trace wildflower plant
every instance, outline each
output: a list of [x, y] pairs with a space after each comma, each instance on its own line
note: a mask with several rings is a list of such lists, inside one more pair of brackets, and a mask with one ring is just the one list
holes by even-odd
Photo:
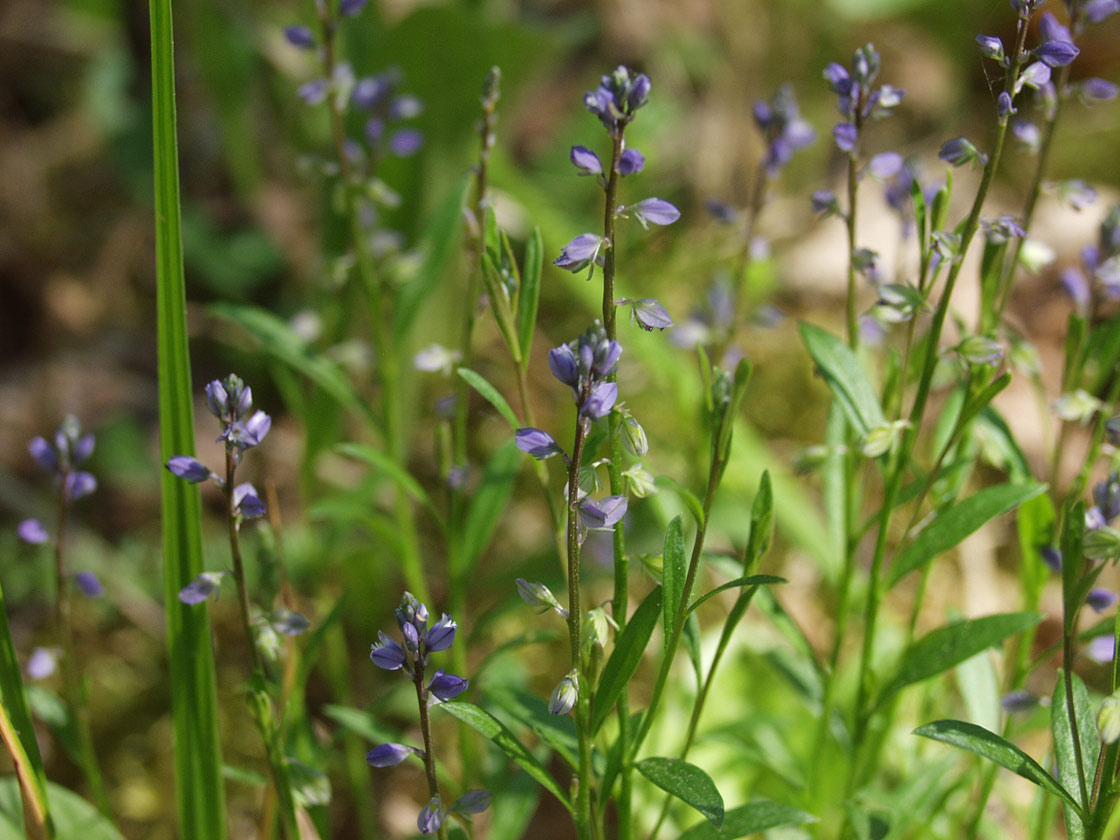
[[384, 743], [369, 751], [365, 759], [373, 767], [382, 768], [395, 766], [411, 756], [419, 757], [424, 764], [429, 799], [417, 816], [417, 827], [421, 834], [436, 834], [441, 838], [447, 838], [446, 817], [453, 816], [469, 822], [470, 816], [486, 810], [490, 802], [490, 792], [484, 789], [469, 790], [445, 808], [437, 776], [429, 711], [432, 704], [453, 700], [469, 688], [469, 680], [438, 668], [429, 680], [427, 673], [431, 655], [452, 647], [458, 625], [447, 613], [429, 625], [428, 608], [406, 591], [395, 613], [402, 635], [403, 645], [383, 632], [379, 632], [377, 644], [371, 646], [370, 658], [376, 666], [388, 671], [400, 671], [412, 681], [416, 689], [423, 749], [398, 743]]
[[55, 591], [54, 620], [57, 649], [38, 648], [28, 662], [28, 675], [37, 680], [49, 676], [60, 661], [64, 687], [64, 694], [76, 735], [78, 760], [94, 800], [104, 816], [112, 815], [93, 737], [86, 683], [75, 647], [72, 602], [74, 585], [87, 597], [95, 598], [103, 594], [102, 586], [92, 572], [85, 571], [71, 572], [66, 563], [66, 537], [73, 504], [97, 490], [97, 478], [79, 467], [93, 454], [95, 443], [93, 433], [83, 433], [80, 421], [71, 414], [63, 419], [51, 442], [37, 435], [28, 445], [28, 451], [42, 470], [51, 475], [57, 495], [58, 512], [53, 536], [38, 519], [25, 519], [16, 527], [19, 538], [29, 544], [51, 544], [53, 550]]

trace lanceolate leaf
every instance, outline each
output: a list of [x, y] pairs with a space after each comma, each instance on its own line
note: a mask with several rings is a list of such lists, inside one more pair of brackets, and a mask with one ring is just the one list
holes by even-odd
[[439, 704], [438, 708], [442, 709], [464, 722], [489, 739], [512, 759], [527, 773], [552, 794], [571, 812], [572, 807], [568, 798], [560, 787], [533, 755], [500, 721], [481, 708], [465, 702], [453, 701]]
[[652, 590], [635, 612], [619, 635], [614, 649], [603, 670], [595, 696], [592, 718], [592, 734], [596, 734], [611, 711], [620, 694], [636, 671], [649, 640], [661, 614], [662, 606], [662, 586]]
[[513, 430], [517, 430], [521, 425], [505, 399], [496, 388], [483, 377], [474, 371], [461, 366], [457, 371], [459, 376], [473, 388], [497, 410]]
[[688, 607], [689, 611], [693, 611], [706, 601], [718, 594], [729, 589], [747, 587], [755, 587], [766, 584], [777, 584], [788, 583], [786, 579], [770, 575], [754, 575], [735, 579], [719, 586], [698, 598]]
[[667, 529], [664, 543], [662, 573], [664, 645], [667, 651], [680, 607], [687, 571], [681, 518], [677, 515], [670, 523]]
[[535, 227], [526, 242], [521, 289], [518, 302], [518, 329], [521, 354], [523, 364], [528, 365], [538, 308], [543, 259], [543, 242], [539, 226]]
[[764, 800], [760, 800], [726, 811], [722, 827], [717, 828], [707, 821], [697, 823], [679, 836], [679, 840], [730, 840], [755, 835], [772, 828], [816, 822], [816, 818], [810, 814], [788, 805]]
[[[1065, 673], [1060, 671], [1052, 700], [1050, 713], [1058, 782], [1077, 796], [1080, 792], [1080, 785], [1066, 693]], [[1082, 680], [1074, 674], [1072, 680], [1072, 693], [1082, 758], [1082, 767], [1087, 776], [1087, 784], [1092, 785], [1092, 775], [1097, 764], [1101, 744], [1090, 697]], [[1081, 840], [1084, 836], [1084, 827], [1076, 811], [1067, 807], [1065, 811], [1068, 840]]]
[[974, 724], [953, 720], [939, 720], [913, 730], [915, 734], [955, 746], [980, 756], [1019, 775], [1060, 798], [1080, 814], [1080, 809], [1072, 795], [1032, 758], [1016, 746], [998, 735]]
[[710, 776], [700, 768], [679, 758], [651, 757], [635, 763], [635, 768], [652, 783], [690, 805], [706, 817], [713, 826], [720, 827], [724, 820], [724, 804], [723, 799]]
[[895, 676], [881, 692], [876, 705], [880, 705], [904, 687], [941, 673], [987, 648], [1040, 622], [1044, 616], [1036, 613], [1013, 613], [996, 615], [953, 623], [934, 630], [911, 645], [902, 658], [901, 665]]
[[850, 423], [862, 438], [871, 430], [884, 425], [885, 421], [876, 392], [852, 350], [838, 338], [821, 329], [803, 322], [800, 326], [802, 337], [807, 349], [837, 402], [841, 405]]
[[1005, 484], [982, 490], [941, 511], [902, 553], [892, 567], [889, 577], [889, 584], [893, 585], [910, 572], [920, 568], [940, 554], [954, 547], [990, 520], [1013, 509], [1022, 503], [1042, 493], [1046, 489], [1044, 484]]

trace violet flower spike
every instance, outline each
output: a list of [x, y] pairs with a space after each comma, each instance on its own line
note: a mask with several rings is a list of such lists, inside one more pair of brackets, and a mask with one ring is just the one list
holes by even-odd
[[576, 237], [563, 248], [561, 254], [552, 264], [576, 274], [591, 266], [587, 279], [591, 279], [594, 264], [604, 243], [604, 239], [593, 233], [585, 233]]
[[79, 571], [74, 576], [74, 581], [79, 590], [85, 595], [90, 598], [100, 598], [104, 593], [104, 588], [96, 576], [92, 572], [86, 571]]
[[457, 624], [448, 614], [444, 613], [439, 620], [428, 629], [424, 637], [424, 646], [428, 652], [438, 652], [446, 650], [453, 644], [456, 633]]
[[182, 603], [189, 605], [196, 605], [208, 599], [218, 592], [222, 578], [229, 572], [203, 572], [184, 588], [179, 591], [178, 598]]
[[673, 326], [674, 322], [666, 309], [656, 299], [646, 298], [632, 302], [631, 311], [632, 319], [643, 329], [648, 332], [655, 329], [660, 330]]
[[439, 795], [435, 795], [420, 811], [417, 820], [417, 827], [421, 834], [426, 835], [438, 832], [443, 822], [443, 815], [441, 799]]
[[624, 177], [640, 173], [644, 169], [645, 158], [637, 149], [629, 148], [622, 152], [617, 165], [619, 174]]
[[580, 505], [580, 516], [584, 525], [591, 530], [609, 530], [622, 519], [628, 509], [628, 501], [625, 496], [618, 495], [606, 497], [598, 502], [586, 498]]
[[402, 646], [382, 631], [378, 631], [378, 644], [371, 646], [370, 660], [381, 669], [391, 671], [401, 669], [406, 663], [406, 652]]
[[300, 49], [314, 49], [316, 41], [313, 34], [309, 28], [305, 26], [294, 25], [285, 27], [284, 31], [284, 35], [289, 44]]
[[580, 415], [592, 421], [600, 419], [608, 414], [617, 400], [617, 384], [613, 382], [598, 382], [593, 388], [589, 396], [580, 407]]

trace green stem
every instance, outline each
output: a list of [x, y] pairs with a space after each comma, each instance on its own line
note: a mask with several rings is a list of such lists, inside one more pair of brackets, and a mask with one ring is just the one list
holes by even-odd
[[67, 702], [77, 731], [79, 759], [93, 798], [99, 810], [105, 817], [112, 819], [112, 813], [97, 758], [88, 706], [86, 687], [75, 653], [70, 580], [66, 571], [64, 560], [64, 548], [69, 506], [71, 501], [68, 487], [71, 473], [67, 468], [60, 479], [58, 526], [54, 549], [56, 588], [55, 613], [56, 630], [62, 651], [61, 667]]
[[[909, 422], [892, 463], [884, 493], [865, 609], [865, 630], [861, 652], [855, 711], [855, 744], [861, 744], [871, 713], [868, 708], [871, 692], [871, 666], [877, 618], [883, 595], [882, 582], [890, 521], [905, 470], [915, 445], [932, 385], [938, 354], [937, 349], [955, 286], [961, 271], [968, 248], [979, 227], [980, 214], [999, 164], [1007, 130], [1007, 120], [1001, 120], [998, 124], [992, 153], [986, 166], [972, 207], [961, 234], [960, 250], [954, 257], [930, 329], [930, 336], [921, 374], [909, 417]], [[1010, 90], [1018, 73], [1029, 21], [1020, 16], [1013, 63], [1005, 86]], [[859, 762], [854, 762], [849, 782], [849, 793], [856, 788]]]
[[[571, 669], [577, 673], [577, 699], [575, 716], [578, 744], [578, 768], [576, 782], [576, 795], [575, 825], [579, 840], [590, 840], [592, 831], [591, 794], [592, 786], [590, 712], [590, 681], [582, 662], [581, 620], [582, 612], [580, 589], [580, 541], [578, 511], [579, 495], [579, 475], [586, 433], [585, 421], [577, 415], [575, 437], [568, 479], [567, 524], [568, 587], [569, 605], [568, 623], [571, 661]], [[584, 401], [588, 396], [589, 388], [585, 388]]]
[[240, 515], [235, 508], [234, 499], [235, 476], [237, 461], [233, 447], [227, 446], [225, 483], [223, 489], [226, 505], [226, 517], [234, 579], [236, 584], [241, 622], [249, 652], [252, 672], [250, 695], [251, 712], [263, 740], [274, 789], [279, 802], [281, 822], [284, 836], [290, 840], [297, 840], [300, 836], [286, 762], [282, 749], [282, 715], [278, 716], [266, 689], [267, 678], [252, 626], [251, 608], [239, 539], [239, 527]]
[[[422, 667], [417, 667], [413, 681], [417, 696], [421, 731], [424, 744], [424, 755], [423, 760], [430, 799], [437, 799], [442, 804], [436, 770], [436, 763], [433, 750], [428, 702], [428, 692]], [[445, 821], [441, 821], [437, 833], [439, 840], [447, 840], [448, 835]]]

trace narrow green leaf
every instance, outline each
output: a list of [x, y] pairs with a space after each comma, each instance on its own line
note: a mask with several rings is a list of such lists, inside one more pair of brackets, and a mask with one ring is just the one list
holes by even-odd
[[551, 793], [571, 812], [573, 808], [568, 798], [560, 787], [533, 755], [500, 721], [481, 708], [468, 703], [457, 701], [440, 703], [437, 707], [466, 723], [495, 744], [543, 787]]
[[371, 426], [378, 426], [379, 422], [368, 403], [353, 388], [346, 376], [336, 364], [312, 349], [299, 337], [283, 319], [260, 307], [217, 302], [210, 305], [209, 311], [216, 316], [240, 326], [252, 335], [268, 355], [296, 371], [314, 383], [343, 408], [347, 409]]
[[707, 821], [698, 823], [679, 835], [678, 840], [731, 840], [761, 833], [769, 829], [789, 825], [796, 825], [815, 822], [817, 818], [792, 806], [764, 800], [760, 800], [737, 807], [726, 812], [722, 827], [717, 828]]
[[888, 585], [892, 586], [908, 573], [918, 569], [930, 562], [938, 555], [954, 547], [990, 520], [1013, 509], [1023, 502], [1041, 494], [1047, 488], [1040, 484], [1004, 484], [982, 490], [939, 512], [933, 520], [903, 552], [892, 567], [888, 579]]
[[723, 799], [711, 777], [702, 769], [679, 758], [651, 757], [635, 763], [635, 767], [641, 774], [655, 785], [699, 811], [712, 825], [718, 828], [723, 824], [725, 814]]
[[634, 675], [662, 611], [662, 587], [658, 586], [649, 593], [627, 623], [617, 639], [615, 646], [602, 672], [594, 699], [591, 730], [593, 735], [597, 733], [613, 708], [619, 696]]
[[694, 610], [709, 599], [720, 593], [729, 589], [747, 587], [755, 587], [766, 584], [775, 584], [788, 583], [786, 579], [770, 575], [750, 575], [752, 576], [741, 577], [725, 583], [711, 590], [694, 601], [688, 608], [690, 612]]
[[491, 456], [484, 469], [482, 477], [467, 510], [459, 550], [453, 556], [452, 575], [469, 575], [489, 544], [509, 501], [518, 472], [521, 454], [514, 441], [510, 440], [497, 449]]
[[543, 241], [539, 226], [534, 228], [526, 243], [519, 303], [518, 322], [519, 340], [523, 364], [528, 365], [536, 321], [538, 308], [543, 259]]
[[[1080, 785], [1065, 686], [1065, 672], [1059, 671], [1057, 683], [1053, 694], [1050, 713], [1058, 782], [1068, 790], [1080, 794]], [[1097, 765], [1101, 744], [1091, 700], [1083, 681], [1074, 673], [1072, 683], [1074, 707], [1087, 787], [1092, 786], [1092, 775]], [[1084, 826], [1077, 811], [1066, 806], [1065, 813], [1068, 840], [1082, 840], [1085, 834]]]
[[1065, 504], [1063, 512], [1060, 545], [1063, 560], [1062, 565], [1062, 585], [1064, 604], [1064, 621], [1066, 632], [1073, 632], [1073, 626], [1084, 599], [1085, 579], [1090, 576], [1083, 573], [1085, 562], [1083, 552], [1085, 504], [1080, 501], [1074, 504]]
[[904, 687], [939, 674], [1005, 639], [1039, 623], [1044, 617], [1039, 613], [1022, 612], [995, 615], [953, 623], [934, 630], [912, 644], [903, 657], [898, 672], [883, 690], [876, 705], [879, 706]]
[[[123, 840], [123, 835], [86, 800], [63, 786], [47, 782], [47, 794], [52, 806], [55, 840]], [[18, 782], [14, 777], [0, 779], [0, 815], [16, 826], [23, 826]]]
[[1017, 524], [1021, 562], [1020, 577], [1024, 592], [1024, 603], [1029, 608], [1036, 608], [1040, 601], [1042, 589], [1051, 576], [1051, 571], [1042, 560], [1041, 549], [1054, 545], [1055, 510], [1048, 494], [1042, 494], [1020, 505], [1017, 514]]
[[973, 753], [1017, 774], [1060, 798], [1080, 814], [1080, 808], [1069, 792], [1032, 758], [1016, 746], [999, 735], [974, 724], [953, 720], [938, 720], [913, 730], [915, 734], [945, 743]]
[[[201, 505], [198, 488], [161, 469], [164, 600], [166, 616], [179, 839], [184, 840], [223, 840], [228, 832], [224, 794], [214, 666], [208, 610], [179, 602], [177, 593], [202, 571]], [[172, 13], [171, 0], [150, 0], [156, 266], [157, 273], [156, 320], [161, 463], [174, 456], [194, 454], [193, 397], [187, 329], [179, 189]]]
[[751, 528], [745, 558], [745, 570], [749, 571], [756, 567], [769, 548], [772, 539], [773, 519], [773, 492], [769, 471], [762, 471], [758, 490], [752, 503], [751, 514]]
[[675, 492], [680, 498], [693, 517], [698, 527], [702, 526], [704, 520], [703, 507], [698, 497], [691, 491], [669, 476], [662, 475], [655, 478], [655, 485], [660, 489], [668, 488]]
[[[481, 260], [483, 285], [494, 317], [499, 329], [515, 363], [521, 364], [520, 347], [513, 309], [515, 302], [510, 299], [510, 292], [499, 268], [490, 254], [484, 253]], [[504, 242], [505, 235], [501, 234]]]
[[1003, 417], [989, 404], [978, 412], [976, 419], [977, 438], [983, 442], [982, 453], [983, 459], [999, 469], [1006, 471], [1013, 482], [1030, 482], [1032, 474], [1030, 466], [1023, 452]]
[[809, 353], [832, 393], [843, 409], [850, 423], [860, 436], [866, 436], [869, 431], [886, 424], [876, 393], [857, 358], [850, 348], [838, 338], [823, 330], [807, 323], [801, 323], [800, 328], [803, 340]]
[[465, 177], [452, 188], [440, 204], [421, 237], [422, 263], [416, 276], [397, 293], [393, 305], [393, 331], [396, 342], [400, 342], [406, 335], [428, 297], [437, 289], [450, 262], [457, 250], [462, 218], [462, 210], [471, 180]]
[[662, 558], [663, 624], [665, 649], [667, 650], [681, 604], [683, 591], [687, 572], [682, 525], [680, 515], [672, 519], [666, 531]]
[[700, 625], [695, 613], [690, 611], [682, 628], [681, 640], [686, 650], [693, 669], [698, 690], [704, 681]]
[[551, 714], [548, 710], [548, 701], [524, 691], [512, 689], [498, 689], [486, 691], [487, 703], [506, 713], [529, 728], [574, 769], [578, 766], [578, 738], [574, 721], [571, 716]]
[[49, 838], [52, 824], [47, 791], [47, 781], [32, 722], [19, 665], [11, 635], [6, 602], [2, 588], [0, 588], [0, 731], [21, 782], [21, 789], [25, 798], [24, 807], [20, 812], [19, 824], [26, 822], [27, 835], [32, 838]]
[[383, 474], [415, 501], [423, 505], [438, 519], [440, 515], [427, 493], [411, 474], [403, 468], [390, 456], [367, 444], [351, 443], [340, 443], [334, 448], [341, 454], [368, 464], [376, 471]]
[[495, 387], [479, 374], [465, 367], [461, 367], [457, 369], [459, 376], [464, 380], [495, 408], [507, 422], [515, 432], [521, 425], [505, 399]]

